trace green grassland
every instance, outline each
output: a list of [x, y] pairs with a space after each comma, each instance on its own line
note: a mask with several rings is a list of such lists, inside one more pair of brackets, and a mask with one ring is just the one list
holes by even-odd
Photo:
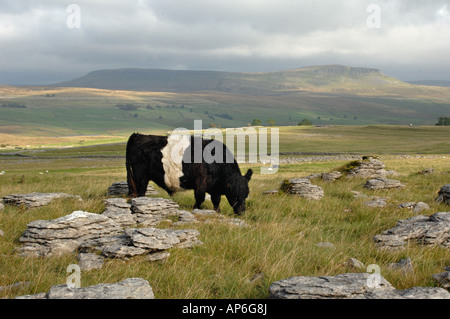
[[[399, 290], [418, 286], [437, 286], [431, 277], [450, 264], [448, 249], [437, 247], [425, 247], [412, 243], [403, 251], [394, 252], [377, 250], [372, 237], [394, 226], [398, 220], [413, 217], [412, 211], [398, 208], [399, 203], [421, 200], [431, 205], [427, 215], [442, 211], [448, 211], [448, 207], [435, 202], [439, 188], [449, 182], [450, 170], [449, 149], [450, 128], [389, 126], [337, 126], [324, 128], [312, 128], [288, 127], [280, 129], [280, 151], [285, 152], [305, 152], [356, 153], [380, 155], [387, 169], [397, 171], [399, 180], [407, 186], [403, 189], [386, 191], [368, 191], [363, 188], [365, 179], [344, 179], [329, 183], [313, 179], [313, 183], [324, 188], [325, 196], [321, 201], [311, 201], [284, 194], [266, 196], [262, 194], [265, 190], [276, 189], [284, 179], [331, 171], [347, 163], [339, 159], [291, 164], [282, 164], [278, 172], [272, 175], [254, 174], [250, 184], [251, 191], [246, 213], [241, 217], [249, 226], [244, 228], [215, 222], [188, 225], [182, 228], [197, 228], [204, 245], [189, 249], [171, 249], [168, 261], [151, 263], [142, 258], [136, 257], [126, 261], [108, 260], [101, 270], [82, 271], [81, 282], [82, 287], [108, 282], [113, 283], [131, 277], [141, 277], [149, 281], [157, 298], [248, 298], [267, 299], [269, 283], [294, 276], [324, 276], [354, 271], [344, 264], [352, 256], [367, 265], [376, 264], [380, 266], [382, 275]], [[5, 233], [0, 239], [0, 287], [20, 282], [31, 282], [25, 286], [0, 292], [0, 297], [9, 297], [46, 292], [54, 285], [64, 284], [68, 275], [66, 271], [68, 265], [77, 263], [76, 254], [35, 259], [20, 257], [14, 251], [28, 223], [40, 219], [55, 219], [79, 209], [99, 214], [103, 212], [107, 188], [114, 182], [126, 179], [123, 143], [76, 148], [39, 150], [20, 150], [26, 157], [0, 156], [0, 171], [6, 171], [0, 178], [0, 197], [15, 193], [44, 192], [63, 192], [82, 196], [83, 201], [61, 200], [44, 207], [27, 210], [8, 206], [0, 212], [0, 229]], [[389, 205], [384, 208], [370, 208], [363, 204], [364, 199], [351, 197], [353, 190], [372, 195], [387, 197]], [[182, 209], [191, 210], [194, 203], [193, 191], [176, 193], [173, 198]], [[410, 256], [414, 267], [414, 273], [407, 273], [389, 268], [388, 264]], [[235, 217], [228, 203], [224, 197], [221, 204], [222, 213], [228, 217]], [[318, 242], [332, 242], [336, 248], [330, 249], [315, 247]], [[259, 164], [241, 164], [241, 171], [252, 168], [259, 173]], [[426, 176], [416, 173], [428, 167], [434, 167], [434, 173]], [[170, 198], [165, 192], [155, 186], [161, 197]], [[212, 208], [212, 204], [206, 200], [203, 208]], [[408, 157], [392, 155], [394, 153], [412, 154]], [[429, 156], [416, 155], [426, 152]]]

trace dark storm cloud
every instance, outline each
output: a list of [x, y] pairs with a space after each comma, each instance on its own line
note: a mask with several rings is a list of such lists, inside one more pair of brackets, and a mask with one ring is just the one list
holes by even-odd
[[[446, 53], [450, 51], [450, 5], [447, 1], [337, 0], [238, 0], [148, 0], [56, 1], [15, 0], [0, 2], [0, 83], [49, 83], [70, 79], [97, 69], [128, 67], [244, 71], [267, 71], [321, 64], [341, 64], [380, 68], [383, 72], [406, 80], [426, 78], [445, 79], [450, 68]], [[80, 7], [80, 28], [70, 28], [66, 22], [73, 12], [66, 10], [71, 3]], [[369, 28], [367, 21], [373, 13], [366, 10], [373, 3], [380, 9], [380, 28]]]

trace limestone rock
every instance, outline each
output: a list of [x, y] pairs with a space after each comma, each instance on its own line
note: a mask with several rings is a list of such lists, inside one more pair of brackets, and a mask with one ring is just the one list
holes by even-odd
[[350, 258], [345, 264], [346, 266], [355, 269], [366, 269], [365, 265], [360, 261], [354, 258]]
[[[439, 284], [441, 287], [449, 289], [450, 287], [450, 269], [447, 269], [445, 272], [439, 273], [432, 276], [434, 280], [436, 280]], [[447, 268], [449, 268], [448, 266]]]
[[173, 201], [169, 199], [157, 198], [141, 197], [130, 199], [131, 208], [132, 213], [134, 218], [137, 223], [142, 226], [156, 226], [160, 222], [165, 220], [169, 215], [177, 213], [179, 206]]
[[60, 285], [51, 287], [49, 292], [35, 295], [21, 296], [15, 299], [154, 299], [154, 296], [152, 288], [148, 282], [141, 278], [129, 278], [114, 284], [101, 284], [93, 286], [77, 288], [72, 288], [67, 285]]
[[[129, 192], [128, 184], [127, 181], [119, 181], [121, 182], [116, 182], [114, 183], [110, 186], [109, 187], [107, 191], [107, 196], [127, 196]], [[154, 188], [153, 186], [149, 184], [146, 191], [146, 196], [158, 195], [158, 193]]]
[[353, 178], [357, 177], [362, 178], [384, 178], [393, 172], [386, 171], [384, 163], [379, 160], [372, 157], [365, 157], [361, 160], [351, 162], [344, 167], [344, 172], [348, 178]]
[[340, 172], [338, 171], [334, 171], [332, 172], [326, 173], [322, 173], [312, 174], [306, 177], [308, 180], [319, 178], [324, 181], [327, 182], [332, 182], [336, 180], [341, 178], [344, 175]]
[[324, 196], [324, 192], [322, 188], [318, 186], [311, 184], [310, 180], [306, 178], [297, 178], [293, 179], [285, 180], [281, 186], [281, 190], [290, 194], [293, 194], [307, 199], [314, 200], [320, 200]]
[[450, 212], [439, 212], [429, 217], [422, 215], [403, 220], [398, 221], [396, 227], [385, 231], [381, 234], [374, 237], [377, 247], [388, 249], [402, 249], [410, 240], [425, 245], [440, 245], [447, 248], [450, 248]]
[[101, 269], [103, 265], [105, 259], [101, 256], [93, 253], [82, 253], [77, 255], [78, 263], [80, 267], [80, 269], [84, 271], [88, 271], [94, 269]]
[[27, 256], [40, 257], [74, 252], [81, 243], [87, 240], [117, 234], [121, 232], [121, 228], [108, 217], [83, 211], [74, 211], [73, 213], [53, 220], [39, 220], [29, 223], [26, 230], [19, 240], [22, 244], [18, 249], [20, 255]]
[[413, 273], [414, 271], [414, 270], [411, 259], [410, 257], [402, 259], [397, 263], [390, 263], [389, 262], [388, 267], [392, 269], [397, 269], [402, 271], [405, 273]]
[[123, 228], [137, 225], [137, 221], [135, 220], [133, 215], [131, 211], [131, 206], [125, 198], [110, 198], [105, 200], [105, 209], [102, 215], [110, 218], [118, 224]]
[[425, 210], [429, 210], [430, 209], [429, 205], [423, 202], [407, 202], [399, 205], [399, 208], [404, 208], [409, 209], [413, 211], [413, 213], [418, 214]]
[[436, 199], [436, 202], [445, 204], [450, 205], [450, 184], [445, 184], [440, 190]]
[[71, 195], [64, 193], [43, 193], [33, 192], [35, 193], [23, 194], [14, 194], [3, 197], [4, 204], [19, 206], [23, 206], [27, 208], [27, 209], [32, 208], [43, 206], [48, 204], [52, 202], [53, 200], [63, 198], [74, 198], [81, 201], [81, 197], [76, 195]]
[[364, 186], [364, 188], [371, 190], [389, 189], [398, 188], [402, 188], [406, 186], [397, 180], [393, 180], [385, 178], [377, 178], [375, 179], [371, 179], [366, 182]]
[[367, 206], [376, 208], [378, 207], [383, 208], [387, 206], [387, 199], [375, 196], [374, 196], [370, 198], [370, 201], [366, 201], [363, 203]]
[[197, 230], [185, 229], [178, 230], [149, 228], [130, 228], [125, 230], [122, 234], [89, 240], [80, 245], [78, 251], [85, 253], [99, 253], [103, 256], [109, 258], [127, 259], [128, 258], [141, 255], [148, 255], [166, 250], [173, 247], [186, 248], [203, 244], [198, 238], [200, 234]]
[[[272, 283], [269, 288], [270, 298], [277, 299], [450, 299], [450, 293], [444, 289], [440, 288], [416, 287], [404, 290], [397, 290], [381, 275], [365, 273], [349, 273], [335, 276], [313, 277], [294, 277]], [[377, 276], [375, 280], [372, 279]]]
[[4, 207], [5, 207], [3, 203], [3, 199], [0, 198], [0, 210], [4, 209]]

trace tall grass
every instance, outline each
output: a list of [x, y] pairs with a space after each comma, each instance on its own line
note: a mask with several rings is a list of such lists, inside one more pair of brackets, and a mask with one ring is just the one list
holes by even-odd
[[[313, 183], [324, 188], [325, 196], [321, 201], [312, 201], [284, 194], [270, 196], [262, 195], [263, 191], [277, 188], [284, 178], [302, 177], [313, 173], [329, 171], [340, 166], [345, 162], [317, 162], [300, 164], [282, 165], [278, 173], [273, 175], [254, 174], [250, 184], [251, 191], [247, 212], [241, 218], [250, 226], [241, 227], [215, 222], [188, 225], [182, 228], [198, 228], [203, 245], [190, 249], [170, 249], [171, 256], [164, 262], [147, 262], [142, 256], [126, 260], [108, 260], [102, 269], [82, 272], [81, 285], [86, 286], [109, 282], [116, 282], [129, 277], [141, 277], [149, 281], [157, 298], [267, 298], [269, 285], [274, 281], [295, 276], [322, 276], [365, 271], [348, 268], [344, 263], [353, 256], [366, 265], [375, 264], [380, 266], [382, 275], [399, 290], [416, 286], [436, 286], [431, 276], [450, 264], [448, 249], [410, 244], [404, 251], [391, 252], [378, 250], [374, 245], [373, 236], [395, 226], [397, 220], [412, 217], [412, 211], [397, 208], [399, 203], [410, 201], [424, 201], [431, 206], [427, 216], [449, 208], [433, 202], [440, 187], [449, 182], [449, 161], [444, 158], [401, 158], [387, 155], [383, 160], [388, 168], [401, 173], [397, 178], [407, 185], [405, 189], [373, 192], [363, 189], [364, 179], [339, 180], [329, 184], [315, 179]], [[44, 207], [27, 210], [9, 206], [0, 212], [0, 228], [5, 234], [0, 240], [0, 287], [20, 282], [31, 282], [19, 288], [6, 290], [0, 293], [0, 297], [11, 297], [48, 291], [52, 285], [64, 284], [68, 275], [65, 270], [69, 264], [77, 263], [75, 254], [37, 259], [20, 257], [13, 250], [20, 245], [18, 241], [29, 222], [39, 219], [52, 219], [69, 214], [76, 209], [101, 214], [107, 187], [112, 183], [127, 178], [121, 159], [80, 161], [78, 158], [33, 160], [25, 162], [2, 160], [0, 169], [7, 172], [0, 176], [0, 197], [13, 193], [42, 192], [63, 192], [82, 196], [82, 202], [70, 199], [56, 201]], [[363, 198], [353, 198], [351, 190], [388, 198], [388, 206], [384, 208], [365, 207]], [[389, 269], [388, 264], [410, 256], [414, 266], [414, 272], [410, 273]], [[173, 199], [184, 209], [190, 210], [194, 202], [192, 190], [175, 194]], [[220, 207], [225, 216], [235, 217], [224, 196]], [[433, 175], [424, 176], [416, 173], [427, 167], [435, 168]], [[315, 246], [320, 242], [332, 242], [335, 248], [323, 248]], [[161, 197], [170, 198], [165, 192], [156, 187]], [[211, 202], [205, 201], [204, 208], [212, 208]], [[246, 170], [248, 165], [242, 165], [242, 171]]]

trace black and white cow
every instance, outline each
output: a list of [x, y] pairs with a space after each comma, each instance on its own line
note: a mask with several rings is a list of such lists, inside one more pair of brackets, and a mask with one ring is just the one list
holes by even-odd
[[150, 179], [152, 181], [172, 195], [178, 190], [193, 189], [195, 196], [195, 203], [194, 208], [199, 208], [205, 199], [205, 193], [209, 193], [215, 210], [219, 211], [221, 195], [225, 195], [236, 214], [241, 214], [246, 210], [245, 201], [249, 193], [248, 183], [253, 173], [251, 169], [242, 177], [238, 164], [227, 147], [219, 141], [203, 139], [198, 137], [183, 135], [157, 136], [133, 133], [127, 142], [126, 157], [127, 178], [130, 196], [144, 196]]

